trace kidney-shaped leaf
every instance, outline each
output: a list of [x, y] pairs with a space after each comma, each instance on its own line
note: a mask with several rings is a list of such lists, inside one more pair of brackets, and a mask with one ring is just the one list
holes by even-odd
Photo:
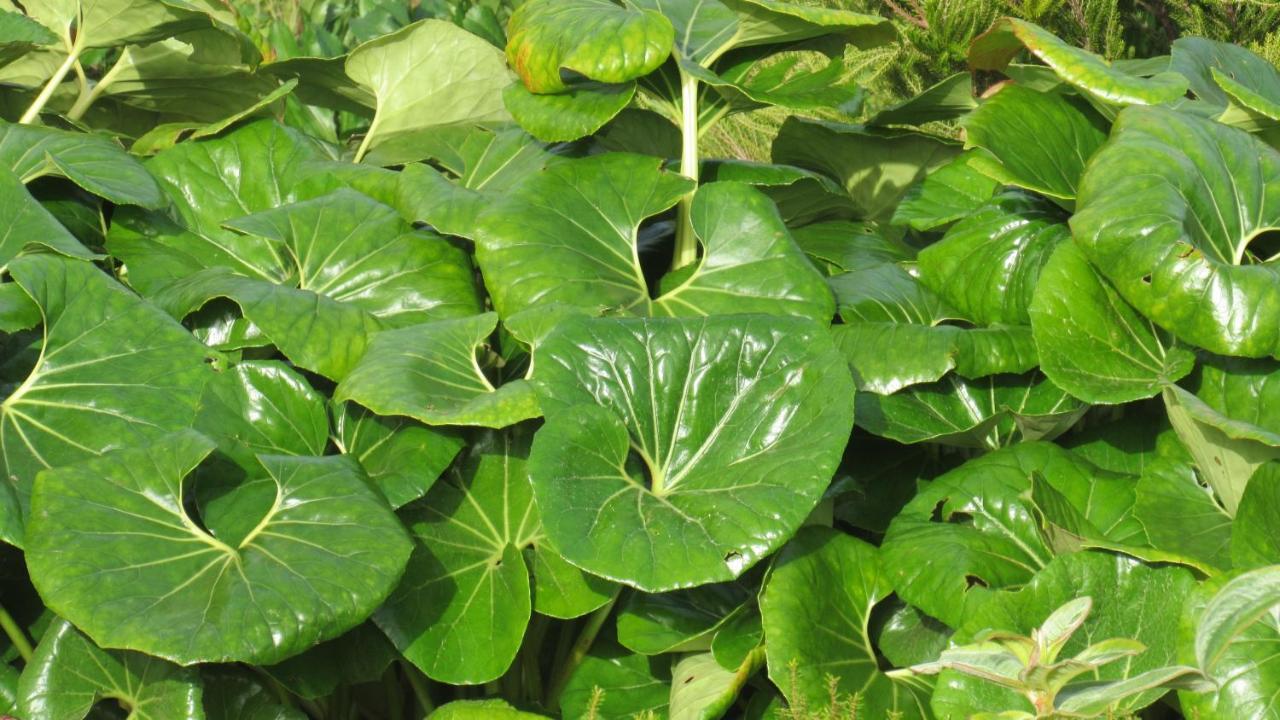
[[[24, 506], [37, 471], [92, 457], [112, 448], [144, 445], [164, 434], [191, 426], [208, 373], [205, 349], [177, 323], [145, 303], [90, 264], [49, 254], [26, 255], [12, 262], [9, 271], [39, 306], [44, 326], [44, 339], [39, 357], [27, 378], [0, 404], [0, 441], [6, 478], [13, 483]], [[0, 536], [11, 541], [21, 537], [20, 528], [0, 528]]]
[[198, 525], [185, 504], [192, 491], [183, 480], [214, 448], [212, 441], [193, 432], [174, 434], [144, 449], [119, 450], [90, 461], [41, 473], [33, 493], [27, 559], [33, 580], [49, 606], [105, 647], [128, 647], [184, 664], [235, 660], [269, 665], [346, 631], [367, 618], [395, 586], [409, 556], [410, 543], [403, 528], [351, 458], [259, 456], [268, 477], [257, 485], [269, 490], [260, 503], [238, 503], [236, 522], [250, 524], [220, 539]]
[[843, 362], [819, 326], [804, 320], [750, 316], [725, 317], [696, 320], [576, 320], [567, 323], [535, 350], [540, 398], [548, 419], [534, 441], [529, 465], [547, 534], [569, 561], [599, 575], [652, 592], [732, 579], [778, 547], [801, 524], [828, 484], [852, 426], [852, 381]]
[[1121, 112], [1110, 142], [1096, 155], [1081, 184], [1077, 212], [1071, 221], [1074, 236], [1090, 259], [1132, 306], [1181, 339], [1217, 353], [1249, 356], [1280, 355], [1280, 268], [1261, 250], [1250, 247], [1250, 241], [1269, 230], [1280, 229], [1280, 153], [1243, 131], [1166, 108], [1132, 108]]
[[195, 669], [177, 667], [163, 660], [132, 651], [109, 651], [98, 648], [69, 622], [57, 619], [45, 632], [30, 663], [23, 673], [18, 690], [22, 716], [30, 720], [62, 720], [89, 716], [91, 708], [100, 700], [111, 699], [130, 711], [130, 717], [139, 720], [204, 720], [200, 677]]
[[836, 678], [835, 689], [842, 695], [858, 695], [858, 711], [874, 717], [928, 718], [927, 701], [929, 686], [919, 679], [895, 680], [881, 672], [877, 651], [870, 641], [871, 614], [874, 607], [892, 593], [893, 585], [874, 546], [826, 527], [805, 528], [780, 554], [761, 597], [769, 675], [792, 704], [820, 705], [830, 701], [829, 676]]
[[612, 308], [643, 315], [691, 316], [718, 313], [763, 313], [796, 315], [826, 322], [832, 316], [833, 301], [821, 277], [795, 243], [771, 201], [756, 189], [736, 182], [711, 183], [698, 189], [692, 203], [693, 228], [705, 251], [698, 264], [653, 301], [639, 259], [637, 232], [642, 221], [673, 206], [691, 188], [688, 179], [660, 169], [656, 159], [633, 155], [611, 154], [552, 166], [508, 194], [494, 198], [476, 227], [477, 256], [498, 312], [505, 317], [536, 304], [557, 302], [592, 308]]

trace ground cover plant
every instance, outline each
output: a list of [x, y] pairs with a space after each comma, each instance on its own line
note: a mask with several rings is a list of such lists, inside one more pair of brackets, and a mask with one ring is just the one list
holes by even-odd
[[[0, 1], [0, 441], [5, 481], [0, 484], [0, 712], [25, 720], [127, 717], [143, 720], [261, 718], [1159, 718], [1261, 720], [1280, 716], [1280, 69], [1243, 47], [1190, 36], [1173, 42], [1169, 55], [1111, 63], [1021, 19], [1000, 18], [969, 47], [970, 68], [897, 105], [866, 113], [846, 52], [900, 42], [885, 17], [781, 0], [528, 0], [523, 3], [423, 3], [415, 16], [345, 15], [265, 59], [232, 10], [191, 0]], [[788, 112], [766, 163], [715, 158], [700, 140], [725, 119], [771, 106]]]

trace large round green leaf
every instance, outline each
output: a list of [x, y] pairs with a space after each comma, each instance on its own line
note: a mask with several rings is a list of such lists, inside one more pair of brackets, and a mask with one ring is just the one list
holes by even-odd
[[[43, 343], [29, 376], [0, 403], [0, 445], [6, 477], [24, 506], [37, 471], [92, 457], [112, 448], [144, 445], [169, 432], [192, 426], [203, 387], [211, 374], [205, 363], [206, 351], [188, 332], [157, 309], [145, 303], [89, 263], [48, 254], [23, 255], [9, 266], [11, 274], [39, 307], [43, 323]], [[0, 527], [0, 538], [16, 543], [21, 537], [21, 527]]]
[[967, 144], [987, 150], [991, 155], [977, 155], [972, 164], [995, 179], [1051, 197], [1069, 201], [1075, 198], [1080, 177], [1088, 160], [1107, 138], [1108, 129], [1104, 121], [1079, 98], [1071, 99], [1058, 93], [1038, 91], [1018, 85], [1011, 85], [1002, 89], [965, 118], [963, 123], [967, 133]]
[[1077, 211], [1070, 222], [1074, 236], [1088, 257], [1131, 306], [1182, 340], [1217, 353], [1255, 357], [1280, 354], [1280, 268], [1263, 252], [1250, 247], [1250, 241], [1269, 230], [1280, 229], [1280, 153], [1244, 131], [1168, 109], [1134, 107], [1121, 112], [1110, 141], [1094, 158], [1081, 184]]
[[360, 149], [368, 154], [357, 158], [383, 165], [396, 165], [424, 159], [421, 137], [448, 126], [507, 121], [511, 120], [503, 105], [502, 90], [512, 81], [500, 51], [481, 38], [445, 20], [424, 20], [366, 42], [350, 52], [345, 63], [346, 73], [376, 98], [376, 112]]
[[1033, 333], [1040, 353], [1041, 369], [1052, 382], [1078, 398], [1093, 403], [1122, 403], [1154, 396], [1166, 385], [1180, 379], [1194, 368], [1194, 356], [1186, 349], [1179, 346], [1123, 300], [1110, 284], [1088, 261], [1078, 246], [1072, 243], [1063, 243], [1050, 257], [1039, 278], [1029, 309]]
[[205, 720], [200, 677], [196, 669], [182, 668], [160, 659], [133, 651], [109, 651], [100, 649], [65, 620], [56, 619], [44, 633], [34, 655], [24, 671], [18, 688], [21, 716], [27, 720], [61, 720], [86, 717], [100, 700], [114, 701], [129, 711], [129, 717], [135, 720]]
[[1028, 308], [1041, 271], [1056, 247], [1071, 237], [1064, 216], [1046, 201], [1020, 192], [1010, 191], [998, 196], [955, 224], [940, 241], [924, 249], [919, 255], [920, 280], [968, 318], [980, 324], [1029, 324]]
[[332, 403], [331, 408], [333, 431], [332, 439], [338, 450], [357, 459], [368, 477], [381, 491], [393, 508], [398, 508], [422, 496], [451, 463], [465, 443], [459, 432], [426, 427], [407, 418], [382, 417], [351, 403]]
[[533, 389], [526, 381], [517, 380], [495, 387], [476, 363], [477, 350], [493, 332], [498, 322], [495, 312], [469, 317], [431, 322], [374, 334], [367, 351], [334, 392], [336, 401], [352, 400], [382, 415], [408, 416], [431, 425], [470, 425], [499, 428], [541, 415]]
[[828, 528], [814, 527], [803, 530], [779, 555], [761, 597], [769, 676], [792, 704], [821, 705], [832, 700], [827, 675], [835, 677], [835, 689], [842, 695], [857, 695], [859, 712], [874, 717], [928, 718], [927, 701], [928, 685], [917, 679], [894, 681], [881, 672], [877, 652], [870, 642], [869, 629], [873, 607], [893, 592], [893, 585], [874, 546]]
[[642, 315], [677, 316], [752, 312], [795, 315], [826, 322], [834, 312], [831, 297], [821, 278], [792, 239], [772, 202], [756, 189], [734, 182], [710, 183], [696, 190], [690, 219], [705, 252], [691, 271], [663, 279], [661, 296], [653, 300], [640, 262], [638, 230], [642, 221], [671, 207], [692, 188], [687, 178], [662, 170], [654, 158], [621, 154], [606, 155], [557, 164], [536, 175], [509, 193], [494, 196], [476, 226], [477, 256], [496, 309], [504, 318], [534, 305], [553, 303], [620, 310]]
[[531, 92], [552, 93], [567, 91], [569, 87], [564, 78], [565, 71], [602, 83], [623, 83], [646, 75], [659, 67], [671, 53], [675, 29], [661, 13], [641, 7], [622, 7], [607, 0], [532, 0], [522, 4], [512, 16], [508, 26], [507, 59]]
[[687, 320], [576, 320], [567, 322], [535, 350], [540, 397], [547, 421], [535, 438], [529, 463], [535, 494], [548, 536], [567, 559], [593, 573], [652, 592], [733, 579], [787, 540], [817, 502], [832, 475], [852, 425], [852, 381], [844, 364], [818, 325], [798, 319], [740, 316]]
[[902, 509], [889, 527], [881, 550], [886, 568], [892, 574], [895, 591], [905, 601], [956, 628], [964, 621], [969, 595], [985, 596], [987, 590], [1022, 586], [1052, 559], [1053, 552], [1041, 533], [1030, 496], [1033, 475], [1056, 491], [1076, 512], [1097, 527], [1110, 530], [1133, 526], [1128, 516], [1135, 497], [1131, 479], [1104, 472], [1051, 443], [1023, 443], [968, 462], [935, 480]]
[[351, 459], [259, 456], [267, 478], [229, 490], [217, 515], [205, 514], [206, 523], [216, 532], [215, 517], [225, 520], [217, 537], [199, 526], [184, 505], [192, 490], [183, 480], [214, 448], [212, 441], [191, 431], [166, 437], [144, 449], [118, 450], [96, 459], [41, 473], [33, 493], [27, 559], [33, 581], [50, 608], [72, 621], [102, 646], [135, 649], [184, 664], [231, 660], [270, 664], [338, 635], [363, 621], [394, 588], [409, 555], [410, 543], [403, 528]]

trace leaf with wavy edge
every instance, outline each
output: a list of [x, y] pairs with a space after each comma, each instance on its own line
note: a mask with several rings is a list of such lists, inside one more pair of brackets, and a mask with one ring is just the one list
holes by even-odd
[[266, 478], [246, 483], [268, 490], [260, 503], [241, 506], [235, 522], [252, 521], [243, 511], [260, 513], [260, 519], [239, 538], [226, 535], [226, 543], [198, 526], [183, 505], [191, 491], [183, 479], [214, 450], [214, 442], [190, 430], [163, 438], [143, 449], [121, 449], [79, 464], [62, 466], [39, 475], [34, 489], [27, 538], [27, 559], [35, 585], [51, 609], [75, 623], [101, 646], [131, 648], [183, 664], [236, 661], [270, 665], [342, 633], [363, 621], [396, 586], [412, 545], [400, 523], [368, 482], [353, 459], [259, 455]]
[[1187, 79], [1178, 73], [1164, 72], [1145, 78], [1122, 72], [1096, 54], [1071, 46], [1039, 26], [1023, 20], [1006, 17], [997, 20], [988, 30], [974, 39], [969, 50], [969, 64], [972, 69], [1001, 71], [1005, 69], [1016, 54], [1025, 48], [1045, 63], [1067, 83], [1113, 103], [1150, 105], [1168, 102], [1181, 98], [1188, 88]]

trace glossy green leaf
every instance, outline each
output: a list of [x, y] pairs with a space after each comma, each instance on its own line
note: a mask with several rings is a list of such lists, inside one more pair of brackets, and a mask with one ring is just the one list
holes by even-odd
[[[112, 448], [144, 445], [169, 432], [191, 426], [208, 373], [204, 348], [188, 333], [161, 312], [143, 302], [88, 263], [46, 254], [27, 255], [11, 263], [9, 271], [40, 308], [43, 324], [41, 351], [25, 380], [0, 403], [0, 438], [6, 475], [24, 506], [37, 471], [96, 456]], [[21, 540], [21, 528], [4, 527], [2, 536], [11, 543]]]
[[204, 707], [206, 720], [305, 720], [306, 716], [301, 710], [280, 704], [280, 697], [262, 683], [244, 673], [239, 673], [229, 669], [213, 667], [204, 669], [201, 674], [204, 688]]
[[351, 400], [381, 415], [408, 416], [430, 425], [474, 425], [499, 428], [541, 415], [531, 385], [519, 379], [495, 387], [477, 364], [477, 350], [494, 331], [498, 320], [494, 312], [470, 317], [439, 321], [386, 331], [374, 335], [367, 351], [337, 388], [334, 396], [337, 401]]
[[979, 324], [1025, 325], [1029, 323], [1028, 308], [1042, 269], [1055, 249], [1071, 238], [1061, 214], [1047, 202], [1017, 191], [1007, 191], [975, 210], [950, 228], [942, 240], [923, 249], [918, 258], [920, 280], [966, 317]]
[[55, 33], [66, 44], [74, 37], [76, 48], [106, 48], [128, 43], [143, 43], [162, 39], [183, 29], [206, 26], [211, 23], [210, 18], [190, 4], [155, 0], [98, 0], [92, 3], [79, 0], [30, 0], [21, 4], [27, 15]]
[[564, 717], [586, 717], [597, 688], [604, 694], [596, 706], [600, 718], [630, 718], [650, 711], [660, 717], [666, 717], [669, 702], [671, 678], [670, 660], [663, 656], [648, 656], [631, 653], [611, 642], [598, 642], [574, 672], [560, 697], [560, 707]]
[[1268, 61], [1244, 47], [1199, 37], [1183, 37], [1172, 43], [1170, 69], [1187, 77], [1197, 98], [1224, 109], [1233, 101], [1251, 110], [1276, 120], [1280, 120], [1280, 71]]
[[992, 375], [976, 380], [967, 380], [953, 373], [936, 382], [915, 385], [889, 395], [861, 392], [857, 395], [857, 415], [860, 427], [874, 434], [903, 443], [933, 442], [962, 447], [993, 449], [1007, 445], [1015, 436], [1027, 440], [1055, 437], [1073, 424], [1088, 407], [1037, 373], [1023, 375]]
[[905, 244], [885, 238], [875, 227], [868, 224], [843, 221], [826, 221], [807, 225], [792, 230], [792, 237], [816, 265], [826, 268], [829, 276], [856, 270], [862, 267], [909, 260], [913, 255]]
[[565, 79], [566, 72], [602, 83], [623, 83], [647, 75], [663, 63], [671, 52], [674, 35], [672, 24], [657, 11], [621, 6], [605, 0], [532, 0], [521, 5], [513, 14], [508, 27], [507, 59], [529, 90], [535, 93], [553, 93], [567, 91], [570, 86]]
[[1033, 333], [1040, 351], [1042, 371], [1057, 385], [1085, 401], [1097, 403], [1120, 403], [1155, 396], [1164, 386], [1183, 378], [1194, 366], [1194, 355], [1178, 345], [1125, 302], [1105, 278], [1091, 266], [1077, 245], [1067, 242], [1057, 248], [1044, 267], [1029, 308]]
[[13, 173], [0, 168], [0, 213], [8, 219], [7, 225], [0, 232], [0, 266], [6, 265], [30, 243], [37, 243], [69, 257], [88, 259], [95, 257], [43, 206], [28, 191]]
[[194, 427], [219, 443], [219, 450], [253, 473], [259, 466], [257, 454], [282, 455], [323, 455], [328, 439], [328, 420], [323, 398], [301, 376], [284, 364], [273, 361], [248, 361], [215, 375], [209, 383], [201, 400]]
[[751, 598], [752, 590], [740, 583], [720, 583], [690, 589], [658, 594], [631, 593], [621, 608], [616, 619], [619, 644], [635, 652], [648, 655], [657, 655], [673, 651], [689, 651], [710, 649], [713, 633], [739, 608]]
[[860, 218], [870, 220], [888, 219], [908, 189], [932, 170], [945, 164], [961, 151], [959, 146], [933, 136], [909, 132], [868, 130], [856, 126], [790, 117], [784, 123], [773, 143], [771, 155], [773, 162], [794, 165], [826, 174], [840, 183], [848, 194]]
[[105, 136], [18, 124], [0, 123], [0, 162], [6, 165], [25, 183], [44, 176], [64, 177], [90, 193], [117, 204], [129, 204], [149, 208], [158, 208], [164, 203], [158, 186], [141, 165], [113, 140]]
[[546, 716], [522, 711], [499, 699], [487, 700], [462, 700], [451, 702], [438, 708], [428, 716], [432, 720], [546, 720]]
[[[735, 578], [784, 541], [802, 522], [828, 483], [851, 426], [852, 384], [844, 364], [816, 325], [802, 320], [753, 316], [679, 320], [577, 320], [566, 323], [535, 351], [540, 399], [548, 419], [534, 441], [529, 468], [547, 534], [566, 559], [592, 573], [653, 592]], [[781, 463], [788, 466], [785, 485], [775, 473]], [[810, 405], [806, 399], [821, 396], [822, 402]]]
[[1280, 225], [1280, 153], [1243, 131], [1163, 108], [1131, 108], [1121, 113], [1109, 144], [1096, 155], [1081, 185], [1077, 214], [1071, 220], [1074, 239], [1125, 300], [1146, 316], [1184, 341], [1218, 353], [1256, 357], [1280, 353], [1280, 295], [1276, 263], [1266, 263], [1265, 251], [1250, 247], [1250, 240]]
[[965, 217], [986, 203], [996, 192], [999, 186], [998, 182], [975, 168], [971, 162], [978, 152], [969, 150], [936, 169], [915, 185], [911, 186], [895, 209], [892, 218], [893, 224], [906, 224], [917, 230], [928, 230], [940, 227]]
[[160, 659], [130, 651], [111, 651], [100, 649], [65, 620], [56, 620], [45, 632], [30, 663], [24, 671], [18, 688], [22, 716], [31, 720], [56, 720], [85, 717], [96, 703], [102, 700], [115, 701], [137, 720], [203, 720], [202, 689], [198, 671], [179, 667]]
[[715, 632], [712, 638], [711, 650], [717, 662], [724, 670], [735, 670], [739, 668], [748, 660], [751, 653], [761, 647], [764, 640], [762, 622], [758, 606], [753, 601], [736, 609]]
[[[1175, 633], [1179, 620], [1181, 602], [1196, 584], [1189, 570], [1171, 566], [1153, 567], [1121, 555], [1088, 551], [1057, 556], [1021, 589], [988, 594], [980, 603], [974, 603], [957, 636], [962, 641], [988, 629], [1025, 634], [1039, 626], [1052, 611], [1073, 599], [1085, 596], [1093, 598], [1093, 609], [1082, 626], [1063, 647], [1061, 657], [1071, 657], [1102, 640], [1119, 637], [1135, 638], [1147, 647], [1146, 651], [1120, 662], [1104, 664], [1078, 688], [1061, 699], [1091, 687], [1091, 681], [1136, 679], [1142, 673], [1174, 664], [1176, 649]], [[978, 681], [944, 672], [932, 705], [938, 714], [952, 713], [962, 717], [979, 711], [996, 712], [1010, 708], [1007, 692], [996, 698], [978, 693]], [[1154, 702], [1167, 690], [1149, 689], [1116, 702], [1112, 707], [1113, 712], [1133, 712]]]
[[396, 652], [382, 632], [370, 622], [365, 622], [339, 637], [317, 645], [280, 663], [263, 668], [264, 672], [291, 692], [305, 698], [313, 699], [331, 694], [341, 685], [354, 685], [378, 681], [397, 657]]
[[509, 116], [503, 105], [502, 90], [512, 81], [500, 51], [482, 39], [448, 22], [440, 20], [423, 20], [363, 44], [351, 51], [345, 65], [347, 74], [376, 98], [376, 111], [359, 154], [369, 153], [356, 159], [383, 165], [395, 165], [423, 159], [416, 138], [443, 126], [507, 121]]
[[1201, 485], [1191, 465], [1158, 459], [1145, 469], [1136, 487], [1134, 514], [1143, 525], [1152, 546], [1158, 549], [1188, 556], [1212, 567], [1225, 568], [1231, 565], [1229, 549], [1232, 538], [1232, 518], [1214, 498], [1211, 490]]
[[1280, 526], [1280, 463], [1273, 462], [1262, 466], [1251, 477], [1241, 499], [1231, 536], [1231, 555], [1235, 568], [1245, 569], [1280, 564], [1280, 535], [1274, 531]]
[[803, 530], [779, 555], [761, 597], [761, 609], [767, 641], [766, 650], [770, 677], [794, 706], [798, 702], [819, 706], [830, 699], [826, 675], [836, 677], [836, 689], [843, 695], [859, 694], [859, 711], [878, 717], [891, 712], [903, 718], [929, 718], [927, 706], [928, 685], [920, 680], [893, 681], [879, 669], [877, 654], [868, 631], [872, 609], [894, 591], [894, 585], [874, 546], [827, 528], [814, 527]]
[[908, 605], [900, 604], [879, 627], [873, 629], [876, 647], [896, 667], [907, 667], [932, 661], [948, 646], [953, 630], [937, 620]]
[[879, 111], [868, 119], [867, 124], [877, 126], [909, 125], [918, 126], [937, 121], [950, 121], [961, 117], [977, 107], [978, 103], [973, 93], [973, 78], [970, 72], [960, 72], [943, 79], [910, 98]]
[[791, 238], [772, 203], [758, 191], [739, 183], [713, 183], [697, 189], [692, 206], [692, 226], [705, 252], [694, 270], [662, 284], [663, 293], [653, 301], [639, 262], [636, 232], [642, 220], [672, 207], [691, 187], [686, 178], [661, 170], [651, 157], [612, 154], [555, 165], [503, 197], [493, 198], [477, 227], [477, 257], [497, 311], [505, 317], [536, 304], [556, 302], [596, 309], [611, 308], [641, 314], [684, 316], [731, 312], [756, 312], [796, 315], [826, 322], [833, 310], [830, 294], [821, 278]]
[[576, 84], [564, 92], [553, 94], [533, 94], [521, 82], [514, 82], [503, 91], [503, 100], [506, 109], [521, 127], [534, 137], [545, 142], [573, 141], [595, 133], [631, 103], [636, 91], [635, 83], [609, 84]]
[[992, 154], [976, 156], [973, 165], [1007, 184], [1013, 184], [1047, 196], [1068, 200], [1075, 198], [1080, 178], [1089, 159], [1107, 138], [1108, 129], [1104, 121], [1081, 101], [1055, 93], [1044, 93], [1011, 84], [984, 102], [962, 122], [967, 132], [967, 145], [984, 149]]
[[1134, 104], [1153, 105], [1181, 98], [1188, 88], [1187, 79], [1174, 72], [1163, 72], [1147, 78], [1129, 74], [1117, 69], [1094, 53], [1071, 46], [1037, 25], [1023, 20], [1005, 17], [997, 20], [989, 30], [973, 40], [968, 54], [971, 68], [983, 70], [1004, 70], [1016, 54], [1025, 48], [1051, 68], [1061, 79], [1075, 87], [1093, 94], [1109, 102], [1128, 105]]
[[406, 418], [382, 417], [351, 403], [334, 403], [331, 407], [333, 430], [332, 438], [339, 451], [358, 460], [368, 477], [381, 492], [393, 508], [398, 508], [424, 495], [450, 464], [465, 444], [460, 433], [424, 426]]
[[459, 469], [439, 480], [421, 502], [408, 506], [400, 514], [418, 541], [401, 585], [374, 618], [399, 651], [432, 678], [454, 684], [485, 683], [504, 674], [519, 649], [531, 611], [529, 574], [519, 550], [535, 540], [540, 530], [525, 466], [528, 438], [494, 433], [474, 444]]
[[188, 492], [183, 478], [211, 452], [212, 441], [190, 432], [168, 436], [145, 449], [119, 450], [89, 461], [40, 474], [33, 494], [26, 555], [33, 577], [50, 607], [73, 621], [104, 646], [125, 646], [182, 663], [234, 660], [264, 663], [278, 661], [354, 627], [377, 607], [397, 583], [411, 548], [403, 528], [363, 476], [355, 462], [345, 458], [304, 458], [259, 455], [267, 476], [262, 484], [275, 491], [241, 506], [237, 520], [249, 520], [251, 510], [261, 515], [244, 536], [219, 539], [197, 525], [183, 504]]
[[[1087, 516], [1097, 517], [1101, 525], [1112, 524], [1101, 517], [1123, 515], [1133, 498], [1100, 477], [1101, 471], [1064, 450], [1046, 443], [1023, 443], [970, 461], [934, 481], [909, 502], [890, 525], [880, 552], [898, 595], [906, 602], [956, 628], [964, 621], [968, 595], [985, 595], [988, 589], [1019, 587], [1050, 562], [1052, 552], [1041, 535], [1028, 497], [1033, 473], [1037, 473]], [[1090, 510], [1095, 491], [1100, 491], [1096, 510]]]
[[1272, 566], [1232, 576], [1213, 577], [1194, 589], [1185, 603], [1178, 634], [1180, 660], [1199, 664], [1201, 656], [1210, 663], [1199, 667], [1220, 684], [1216, 693], [1179, 693], [1182, 708], [1188, 716], [1197, 716], [1211, 720], [1271, 720], [1280, 701], [1280, 659], [1273, 650], [1280, 639], [1280, 626], [1275, 607], [1280, 598], [1277, 588], [1278, 567]]
[[758, 651], [751, 653], [740, 668], [729, 670], [722, 668], [711, 653], [688, 654], [676, 661], [672, 669], [672, 686], [669, 713], [670, 720], [717, 720], [725, 715], [737, 699], [739, 693], [757, 669], [764, 664], [764, 652]]

